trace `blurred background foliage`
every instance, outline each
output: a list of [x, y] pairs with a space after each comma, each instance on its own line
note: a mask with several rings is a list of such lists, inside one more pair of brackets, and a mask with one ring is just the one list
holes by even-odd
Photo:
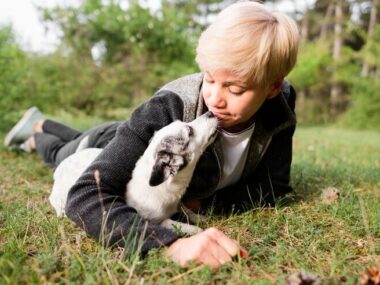
[[[160, 0], [160, 7], [153, 11], [136, 0], [81, 0], [79, 7], [57, 7], [48, 9], [39, 7], [44, 23], [55, 25], [61, 32], [61, 44], [55, 52], [48, 54], [38, 54], [22, 49], [15, 40], [11, 26], [0, 27], [0, 107], [2, 115], [0, 131], [7, 130], [29, 106], [36, 105], [44, 111], [53, 114], [63, 110], [74, 114], [79, 113], [95, 114], [106, 119], [126, 118], [132, 108], [149, 97], [163, 84], [180, 76], [199, 71], [194, 61], [196, 43], [201, 32], [221, 9], [236, 1], [194, 0]], [[297, 66], [288, 77], [298, 92], [297, 116], [300, 124], [336, 123], [344, 127], [380, 130], [380, 34], [378, 6], [378, 0], [317, 0], [307, 10], [298, 11], [296, 5], [292, 15], [299, 23], [302, 39]], [[263, 1], [269, 3], [282, 1]]]

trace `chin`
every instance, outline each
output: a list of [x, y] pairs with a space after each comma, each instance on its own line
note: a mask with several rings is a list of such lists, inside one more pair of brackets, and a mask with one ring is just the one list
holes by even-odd
[[229, 128], [233, 126], [233, 124], [227, 122], [219, 121], [218, 126], [224, 129], [227, 128]]
[[251, 122], [232, 122], [234, 123], [228, 122], [230, 123], [220, 124], [219, 125], [220, 127], [225, 130], [229, 132], [235, 133], [233, 132], [239, 132], [245, 129], [251, 125], [253, 123]]

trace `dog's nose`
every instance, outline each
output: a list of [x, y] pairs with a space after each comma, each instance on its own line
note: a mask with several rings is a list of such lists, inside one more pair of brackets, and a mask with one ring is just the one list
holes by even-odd
[[209, 110], [206, 114], [206, 117], [211, 118], [215, 117], [213, 113], [210, 111]]

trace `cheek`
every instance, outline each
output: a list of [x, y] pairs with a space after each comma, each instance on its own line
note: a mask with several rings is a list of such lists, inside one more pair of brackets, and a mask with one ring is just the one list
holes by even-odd
[[252, 102], [250, 102], [246, 100], [237, 100], [233, 102], [230, 102], [230, 111], [235, 117], [240, 118], [246, 118], [246, 117], [251, 115], [251, 113], [253, 110], [252, 106]]
[[262, 104], [264, 100], [260, 100], [263, 98], [259, 98], [259, 97], [252, 94], [253, 95], [248, 96], [244, 100], [240, 102], [240, 109], [244, 117], [250, 117], [254, 114], [256, 113], [256, 112]]
[[204, 102], [205, 100], [206, 105], [208, 105], [209, 92], [207, 88], [202, 88], [202, 95]]
[[254, 113], [253, 109], [249, 107], [245, 108], [241, 110], [241, 114], [240, 117], [245, 120], [249, 119]]

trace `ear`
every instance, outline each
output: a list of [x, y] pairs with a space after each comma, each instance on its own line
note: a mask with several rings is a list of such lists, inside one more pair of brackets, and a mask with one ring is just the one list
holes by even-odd
[[269, 95], [268, 93], [267, 99], [271, 99], [276, 97], [280, 92], [283, 82], [284, 79], [282, 78], [283, 79], [276, 80], [270, 88], [269, 91]]
[[158, 153], [154, 166], [153, 165], [151, 176], [149, 181], [149, 185], [154, 187], [166, 181], [170, 176], [174, 176], [187, 165], [187, 160], [182, 156], [169, 153], [163, 151]]
[[156, 161], [155, 166], [154, 164], [149, 182], [150, 187], [151, 186], [154, 187], [159, 185], [168, 179], [170, 175], [170, 169], [168, 165], [164, 163], [163, 162], [162, 160], [158, 158]]

